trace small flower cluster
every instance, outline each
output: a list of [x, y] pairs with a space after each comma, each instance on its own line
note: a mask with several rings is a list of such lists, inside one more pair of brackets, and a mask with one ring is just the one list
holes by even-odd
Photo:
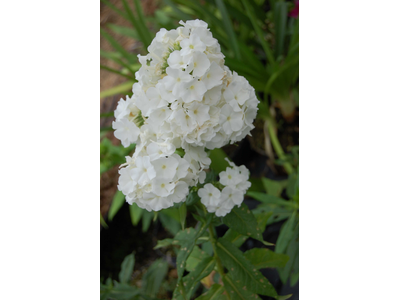
[[[184, 201], [191, 186], [204, 182], [205, 174], [204, 169], [208, 168], [211, 162], [204, 150], [218, 148], [242, 140], [254, 127], [253, 122], [257, 112], [258, 101], [255, 92], [246, 79], [224, 65], [224, 56], [221, 52], [219, 43], [212, 35], [203, 20], [180, 22], [183, 26], [169, 31], [161, 29], [148, 48], [149, 53], [145, 56], [138, 56], [141, 67], [135, 75], [138, 82], [133, 85], [133, 95], [125, 100], [121, 99], [115, 111], [115, 120], [112, 125], [116, 136], [125, 148], [135, 142], [137, 146], [134, 155], [128, 158], [124, 168], [120, 170], [119, 188], [126, 196], [126, 200], [148, 210], [158, 210], [169, 207], [174, 203]], [[174, 152], [181, 148], [182, 157]]]
[[232, 210], [235, 205], [240, 206], [244, 199], [244, 195], [251, 184], [249, 181], [249, 170], [244, 166], [237, 167], [234, 163], [228, 161], [231, 167], [227, 167], [226, 171], [221, 172], [219, 175], [220, 180], [215, 185], [210, 183], [205, 184], [203, 188], [199, 189], [198, 194], [201, 199], [201, 201], [206, 207], [209, 212], [215, 212], [217, 217], [224, 216]]

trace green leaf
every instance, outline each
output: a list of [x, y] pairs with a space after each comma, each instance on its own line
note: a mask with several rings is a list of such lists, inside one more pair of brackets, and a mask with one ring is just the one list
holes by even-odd
[[115, 194], [112, 201], [108, 214], [108, 220], [111, 221], [112, 221], [113, 218], [125, 202], [125, 196], [122, 192], [118, 190]]
[[198, 300], [216, 300], [225, 290], [224, 286], [217, 284], [213, 284], [209, 290], [208, 291], [197, 298], [195, 299]]
[[253, 214], [248, 208], [246, 204], [242, 203], [240, 207], [235, 206], [230, 213], [226, 215], [223, 219], [224, 224], [225, 224], [230, 228], [234, 230], [243, 235], [246, 235], [253, 238], [257, 240], [263, 241], [262, 234], [258, 226], [257, 221]]
[[100, 28], [101, 35], [110, 43], [113, 48], [121, 54], [123, 58], [124, 58], [130, 63], [135, 63], [137, 59], [135, 55], [128, 52], [109, 34], [104, 30], [105, 29]]
[[135, 80], [135, 78], [127, 74], [125, 74], [121, 71], [116, 70], [103, 65], [100, 65], [100, 69], [101, 69], [117, 74], [126, 78], [130, 80]]
[[137, 23], [144, 36], [146, 40], [145, 45], [146, 50], [147, 48], [150, 44], [151, 44], [153, 36], [148, 29], [147, 25], [146, 24], [144, 15], [140, 0], [134, 0], [134, 1], [136, 12], [138, 16], [138, 21]]
[[107, 26], [115, 32], [115, 33], [129, 37], [134, 38], [132, 39], [138, 40], [138, 34], [136, 30], [132, 28], [128, 27], [120, 26], [114, 24], [110, 24]]
[[212, 214], [209, 214], [205, 223], [200, 227], [196, 230], [192, 228], [188, 228], [184, 230], [179, 232], [174, 238], [178, 240], [181, 247], [178, 253], [176, 262], [178, 274], [178, 282], [180, 281], [183, 275], [187, 259], [192, 251], [196, 243], [198, 237], [200, 237], [206, 230], [212, 219]]
[[156, 296], [160, 289], [162, 282], [166, 275], [168, 270], [168, 263], [162, 259], [158, 259], [153, 263], [144, 275], [142, 280], [143, 284], [142, 286], [142, 290], [144, 294], [150, 297], [156, 297]]
[[270, 268], [285, 267], [290, 257], [284, 254], [276, 253], [271, 250], [264, 248], [254, 248], [249, 250], [244, 253], [244, 256], [258, 269], [266, 268]]
[[229, 40], [232, 48], [235, 54], [235, 58], [240, 61], [242, 60], [241, 55], [237, 41], [236, 35], [233, 28], [231, 20], [224, 3], [223, 0], [216, 0], [216, 3], [222, 16], [223, 21], [225, 29], [228, 35]]
[[226, 170], [227, 167], [229, 167], [229, 163], [224, 159], [228, 157], [224, 151], [220, 148], [216, 148], [212, 150], [211, 150], [209, 154], [209, 156], [211, 160], [210, 168], [218, 173], [219, 173]]
[[143, 209], [139, 208], [136, 203], [131, 203], [133, 204], [129, 206], [130, 214], [131, 219], [133, 226], [136, 226], [139, 222], [141, 218], [143, 213]]
[[298, 242], [299, 234], [299, 228], [298, 223], [295, 229], [294, 228], [294, 233], [287, 247], [285, 252], [290, 258], [288, 262], [284, 268], [279, 268], [278, 271], [282, 282], [286, 283], [290, 276], [291, 285], [296, 284], [299, 276], [299, 240]]
[[275, 60], [272, 52], [264, 37], [264, 35], [263, 31], [257, 23], [257, 19], [255, 15], [255, 13], [252, 6], [251, 5], [248, 0], [242, 0], [242, 2], [245, 8], [247, 14], [250, 20], [262, 46], [266, 55], [267, 59], [270, 64], [274, 64]]
[[153, 219], [154, 213], [152, 212], [148, 212], [147, 210], [143, 210], [142, 219], [142, 232], [147, 232], [148, 229], [151, 223], [152, 217]]
[[280, 197], [281, 194], [283, 189], [286, 182], [287, 181], [277, 181], [271, 180], [267, 178], [262, 178], [262, 182], [267, 193], [267, 194], [272, 195], [278, 197]]
[[165, 228], [173, 235], [177, 234], [181, 228], [180, 223], [174, 219], [174, 218], [167, 214], [163, 213], [163, 211], [160, 211], [159, 213], [159, 217], [162, 224], [164, 228]]
[[289, 209], [299, 209], [298, 204], [291, 201], [289, 201], [282, 199], [282, 198], [267, 194], [263, 193], [255, 192], [247, 192], [246, 194], [251, 197], [265, 204], [274, 204], [279, 205], [285, 207]]
[[256, 299], [260, 299], [258, 295], [248, 289], [248, 288], [249, 287], [239, 280], [234, 281], [232, 273], [228, 273], [227, 275], [222, 278], [224, 285], [225, 288], [231, 300], [241, 300]]
[[107, 0], [102, 0], [100, 1], [104, 3], [120, 15], [126, 19], [127, 19], [127, 17], [126, 13], [120, 10], [109, 1]]
[[[278, 253], [284, 253], [287, 248], [287, 247], [295, 232], [294, 231], [296, 225], [297, 213], [293, 212], [291, 216], [283, 225], [280, 232], [276, 243], [275, 252]], [[298, 219], [297, 222], [298, 224]]]
[[179, 208], [180, 223], [182, 227], [183, 230], [185, 227], [186, 222], [187, 210], [186, 204], [184, 201], [184, 204], [183, 202]]
[[193, 250], [189, 256], [186, 262], [186, 270], [190, 272], [195, 270], [195, 269], [200, 262], [206, 258], [208, 258], [211, 256], [206, 253], [206, 252], [202, 250], [197, 246], [195, 246]]
[[199, 198], [197, 191], [193, 190], [192, 189], [187, 197], [187, 198], [186, 202], [188, 206], [194, 205], [196, 203], [200, 200], [200, 196]]
[[[248, 235], [243, 235], [231, 229], [228, 229], [224, 236], [224, 239], [226, 239], [239, 248], [248, 238]], [[272, 212], [266, 213], [262, 212], [255, 215], [255, 216], [257, 220], [258, 227], [259, 227], [261, 232], [264, 232], [265, 230], [266, 225], [269, 218], [273, 213]]]
[[101, 99], [119, 94], [125, 93], [126, 92], [131, 91], [132, 87], [132, 86], [134, 83], [134, 81], [128, 81], [124, 83], [112, 88], [106, 90], [102, 92], [100, 92], [100, 99]]
[[[157, 241], [157, 245], [152, 249], [157, 249], [159, 248], [166, 247], [173, 244], [174, 240], [169, 238], [161, 240], [159, 240]], [[177, 242], [176, 243], [177, 245]]]
[[119, 274], [119, 281], [122, 283], [129, 283], [131, 278], [135, 262], [135, 258], [133, 253], [125, 257], [121, 265], [121, 270]]
[[287, 3], [284, 1], [279, 1], [275, 3], [274, 12], [275, 37], [275, 57], [277, 58], [281, 55], [283, 55], [284, 45], [286, 34], [287, 14], [288, 16], [287, 7]]
[[108, 227], [108, 226], [103, 217], [100, 211], [100, 223], [103, 227], [107, 229]]
[[214, 268], [215, 266], [215, 261], [213, 257], [208, 257], [200, 262], [196, 267], [197, 268], [184, 277], [183, 281], [186, 289], [186, 296], [189, 300], [193, 292], [196, 285], [200, 280], [209, 275]]
[[241, 287], [246, 287], [247, 290], [259, 294], [269, 296], [276, 298], [277, 294], [273, 286], [244, 256], [242, 252], [236, 247], [231, 243], [223, 238], [219, 238], [217, 242], [217, 253], [223, 264], [228, 270], [230, 275], [232, 276], [232, 280], [239, 283]]
[[297, 193], [298, 195], [299, 191], [299, 175], [294, 172], [289, 176], [287, 188], [286, 192], [287, 194], [290, 198], [294, 198]]

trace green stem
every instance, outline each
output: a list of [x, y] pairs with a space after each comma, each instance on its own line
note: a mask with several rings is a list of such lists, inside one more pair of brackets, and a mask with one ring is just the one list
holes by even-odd
[[[280, 159], [284, 161], [286, 160], [286, 157], [284, 152], [278, 139], [276, 134], [275, 133], [275, 125], [273, 121], [269, 120], [268, 126], [268, 130], [270, 137], [272, 145], [279, 158]], [[293, 169], [291, 165], [287, 162], [286, 161], [283, 165], [284, 168], [289, 175], [293, 173]]]

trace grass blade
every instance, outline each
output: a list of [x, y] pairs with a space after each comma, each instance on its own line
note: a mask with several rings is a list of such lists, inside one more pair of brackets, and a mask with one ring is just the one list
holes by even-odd
[[151, 43], [152, 39], [152, 35], [149, 30], [146, 24], [144, 15], [142, 7], [139, 0], [134, 0], [135, 8], [136, 8], [136, 12], [138, 16], [138, 24], [140, 27], [146, 40], [146, 49]]
[[100, 69], [102, 69], [119, 75], [131, 80], [135, 80], [135, 78], [127, 74], [122, 73], [122, 72], [108, 67], [103, 65], [100, 65]]
[[238, 60], [242, 60], [241, 54], [239, 48], [235, 32], [234, 31], [231, 20], [228, 13], [224, 3], [223, 0], [216, 0], [216, 3], [219, 9], [222, 16], [225, 29], [228, 35], [231, 46], [235, 54], [235, 56]]
[[105, 38], [106, 38], [108, 42], [112, 45], [112, 47], [120, 53], [127, 61], [131, 63], [135, 63], [137, 59], [136, 57], [125, 50], [112, 36], [107, 33], [104, 29], [100, 28], [101, 35]]
[[100, 93], [100, 99], [107, 98], [105, 97], [113, 96], [119, 94], [125, 93], [126, 92], [131, 91], [133, 83], [135, 83], [132, 81], [128, 81], [124, 83], [115, 87], [108, 89]]
[[248, 0], [242, 0], [242, 2], [245, 8], [247, 14], [249, 18], [253, 25], [255, 31], [258, 37], [266, 55], [267, 59], [270, 64], [274, 64], [275, 60], [272, 51], [267, 43], [264, 38], [262, 29], [258, 26], [256, 17], [252, 7], [249, 3]]

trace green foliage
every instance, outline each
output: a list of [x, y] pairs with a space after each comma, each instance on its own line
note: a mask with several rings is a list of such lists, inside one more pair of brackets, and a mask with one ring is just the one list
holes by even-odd
[[223, 222], [230, 228], [239, 233], [243, 235], [251, 237], [258, 240], [263, 241], [262, 237], [262, 233], [259, 228], [256, 219], [252, 213], [244, 203], [239, 207], [235, 206], [230, 213], [223, 218]]
[[125, 257], [121, 265], [121, 270], [119, 274], [119, 279], [120, 283], [129, 283], [133, 270], [135, 262], [135, 258], [133, 253]]
[[121, 164], [125, 162], [125, 156], [129, 155], [134, 149], [136, 145], [132, 145], [126, 148], [121, 145], [115, 147], [108, 138], [103, 138], [100, 143], [100, 174], [104, 173], [116, 165]]
[[158, 259], [153, 263], [144, 275], [143, 277], [143, 281], [142, 290], [144, 294], [150, 297], [156, 297], [157, 294], [160, 289], [162, 282], [166, 275], [168, 270], [168, 263], [162, 259]]
[[277, 294], [273, 286], [246, 258], [240, 250], [231, 243], [223, 238], [217, 240], [217, 250], [218, 256], [221, 260], [223, 265], [227, 268], [233, 282], [240, 283], [238, 286], [246, 287], [247, 290], [258, 294], [270, 296], [276, 298]]

